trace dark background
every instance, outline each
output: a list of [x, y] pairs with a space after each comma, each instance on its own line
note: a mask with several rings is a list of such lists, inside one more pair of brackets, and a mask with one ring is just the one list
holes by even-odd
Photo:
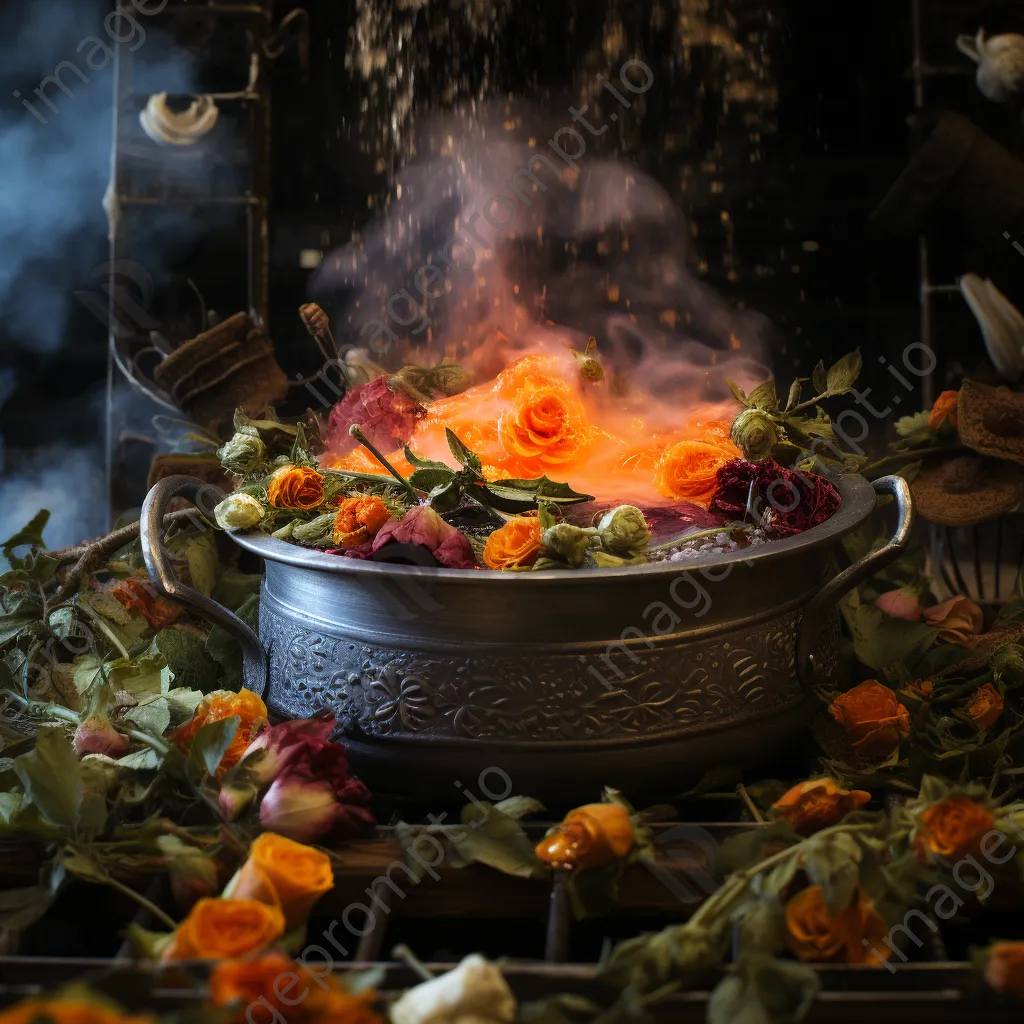
[[[869, 231], [869, 216], [905, 165], [912, 145], [906, 118], [913, 110], [911, 3], [879, 0], [843, 6], [814, 0], [524, 0], [505, 5], [492, 33], [471, 30], [436, 0], [414, 16], [417, 69], [413, 111], [419, 114], [474, 97], [509, 94], [564, 112], [579, 75], [598, 60], [610, 17], [622, 22], [626, 53], [641, 56], [655, 71], [656, 85], [618, 143], [620, 153], [654, 176], [687, 214], [692, 228], [692, 268], [733, 303], [762, 311], [778, 328], [771, 358], [781, 381], [861, 345], [866, 355], [865, 383], [891, 394], [876, 355], [894, 359], [919, 332], [917, 244]], [[0, 88], [0, 220], [17, 221], [17, 232], [0, 230], [9, 282], [0, 295], [0, 460], [0, 527], [44, 504], [54, 506], [51, 545], [102, 529], [103, 404], [107, 371], [105, 326], [71, 293], [97, 286], [90, 272], [106, 258], [101, 172], [109, 150], [112, 68], [97, 72], [48, 126], [35, 125], [10, 92], [28, 91], [89, 32], [99, 32], [105, 8], [101, 0], [74, 2], [74, 19], [58, 18], [56, 4], [21, 0], [2, 9], [0, 28], [9, 54]], [[287, 373], [315, 371], [317, 354], [294, 315], [306, 296], [308, 272], [299, 266], [299, 251], [340, 246], [375, 215], [388, 193], [388, 173], [403, 153], [374, 129], [389, 103], [345, 67], [358, 14], [354, 0], [305, 0], [313, 31], [306, 74], [295, 52], [285, 53], [272, 70], [270, 329]], [[957, 33], [1024, 31], [1021, 4], [923, 0], [926, 61], [960, 71], [928, 80], [929, 101], [955, 108], [1020, 154], [1019, 115], [982, 98], [974, 86], [973, 67], [954, 47]], [[163, 226], [134, 228], [152, 251], [139, 257], [160, 286], [191, 277], [211, 304], [229, 314], [244, 305], [237, 284], [243, 254], [236, 222], [209, 217], [167, 232], [170, 242], [157, 246]], [[976, 368], [985, 356], [979, 333], [960, 296], [939, 299], [937, 389]], [[677, 49], [676, 18], [696, 11], [703, 23], [725, 27], [759, 65], [754, 97], [728, 99], [738, 71], [720, 49], [697, 40], [684, 60]], [[932, 240], [937, 280], [951, 281], [966, 270], [963, 247], [953, 231]], [[127, 431], [157, 436], [147, 403], [128, 398]], [[1012, 247], [999, 239], [1003, 255], [996, 282], [1020, 304]], [[213, 63], [199, 69], [200, 88], [220, 88], [231, 77]], [[161, 60], [164, 43], [148, 41], [136, 56], [140, 66]], [[161, 293], [153, 303], [156, 316], [171, 316], [173, 304]], [[295, 5], [281, 2], [274, 10], [278, 19]], [[54, 245], [37, 245], [36, 226]]]

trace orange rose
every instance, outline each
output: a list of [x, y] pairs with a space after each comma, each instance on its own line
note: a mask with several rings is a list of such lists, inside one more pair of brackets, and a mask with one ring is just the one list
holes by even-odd
[[830, 777], [803, 782], [790, 789], [771, 807], [776, 816], [789, 822], [798, 833], [805, 836], [836, 823], [847, 814], [858, 809], [872, 798], [868, 792], [856, 790], [850, 791], [840, 788]]
[[116, 581], [110, 588], [110, 595], [129, 611], [137, 611], [144, 617], [152, 628], [160, 630], [176, 621], [183, 613], [184, 609], [179, 605], [157, 595], [148, 581], [137, 577]]
[[0, 1024], [36, 1024], [36, 1022], [49, 1021], [53, 1024], [156, 1024], [153, 1017], [138, 1015], [126, 1016], [118, 1010], [104, 1003], [76, 998], [57, 996], [49, 999], [28, 999], [0, 1012]]
[[268, 711], [263, 701], [255, 694], [244, 688], [236, 693], [229, 691], [213, 691], [201, 701], [192, 719], [171, 733], [169, 738], [183, 753], [187, 753], [196, 734], [204, 725], [238, 715], [240, 721], [233, 738], [218, 767], [217, 777], [220, 778], [241, 759], [250, 743], [268, 724]]
[[975, 723], [979, 729], [988, 729], [999, 719], [1004, 707], [1004, 699], [991, 683], [986, 683], [978, 689], [966, 707], [965, 712]]
[[557, 868], [569, 869], [599, 867], [626, 856], [633, 847], [635, 839], [628, 813], [618, 804], [600, 803], [583, 806], [570, 811], [561, 823], [544, 838], [536, 848], [536, 855], [543, 862]]
[[379, 1019], [371, 1008], [377, 997], [375, 992], [368, 990], [356, 995], [347, 994], [334, 976], [321, 979], [281, 952], [273, 951], [252, 959], [219, 962], [211, 971], [209, 985], [209, 1005], [215, 1009], [237, 1009], [237, 1015], [228, 1019], [241, 1022], [246, 1019], [246, 1010], [254, 1004], [265, 1007], [276, 1020], [275, 1012], [292, 1024], [379, 1024]]
[[324, 502], [324, 478], [320, 473], [312, 469], [290, 465], [279, 467], [271, 476], [267, 493], [267, 501], [272, 507], [306, 510], [314, 509]]
[[374, 495], [349, 497], [341, 501], [335, 518], [333, 539], [336, 546], [347, 549], [357, 547], [373, 537], [390, 518], [390, 513], [380, 498]]
[[501, 447], [521, 472], [544, 472], [547, 468], [561, 466], [572, 461], [591, 436], [582, 406], [569, 388], [560, 381], [526, 376], [522, 386], [512, 397], [512, 405], [499, 417], [498, 434]]
[[1024, 942], [997, 942], [990, 947], [984, 973], [986, 981], [995, 991], [1024, 998]]
[[516, 567], [531, 565], [535, 562], [541, 550], [541, 525], [538, 518], [521, 516], [509, 520], [501, 527], [489, 535], [484, 547], [483, 560], [489, 569], [508, 569]]
[[833, 915], [827, 906], [823, 887], [814, 885], [802, 890], [787, 903], [785, 915], [788, 946], [792, 953], [803, 961], [859, 964], [876, 963], [891, 956], [892, 951], [883, 941], [889, 934], [885, 922], [863, 890], [858, 889], [852, 904]]
[[928, 418], [928, 428], [936, 431], [948, 417], [953, 428], [957, 430], [958, 424], [957, 415], [958, 391], [948, 390], [941, 393], [933, 405]]
[[205, 898], [198, 901], [188, 915], [179, 925], [161, 956], [161, 960], [207, 959], [216, 960], [242, 957], [265, 949], [276, 941], [285, 931], [285, 918], [279, 908], [257, 900]]
[[654, 482], [658, 493], [669, 499], [689, 501], [707, 507], [718, 488], [718, 470], [731, 460], [742, 457], [740, 450], [728, 440], [714, 435], [704, 439], [686, 439], [671, 445], [662, 454], [655, 468]]
[[262, 833], [252, 844], [247, 860], [239, 872], [232, 890], [232, 899], [256, 899], [279, 905], [285, 916], [289, 930], [304, 922], [312, 908], [324, 893], [332, 889], [334, 881], [330, 858], [320, 851], [271, 832]]
[[979, 606], [967, 598], [962, 596], [953, 598], [936, 606], [924, 609], [924, 619], [927, 624], [938, 628], [937, 640], [964, 645], [968, 643], [971, 637], [981, 632], [983, 625], [983, 613]]
[[923, 863], [934, 857], [954, 859], [978, 853], [983, 836], [995, 827], [994, 816], [990, 811], [963, 795], [946, 798], [930, 806], [919, 817], [914, 843], [914, 847], [917, 860]]
[[847, 739], [857, 752], [871, 758], [882, 758], [891, 754], [910, 731], [910, 716], [906, 708], [900, 704], [891, 690], [874, 680], [867, 680], [839, 697], [828, 707], [832, 717], [843, 726]]

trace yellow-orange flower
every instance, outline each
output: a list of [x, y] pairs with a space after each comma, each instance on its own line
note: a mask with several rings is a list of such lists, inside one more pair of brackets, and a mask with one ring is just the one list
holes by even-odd
[[308, 510], [315, 508], [324, 502], [324, 477], [318, 472], [309, 468], [290, 465], [279, 467], [272, 475], [268, 486], [267, 500], [270, 505], [277, 508]]
[[157, 595], [149, 581], [138, 577], [123, 579], [111, 584], [110, 595], [129, 611], [137, 611], [144, 617], [152, 628], [160, 630], [173, 623], [182, 615], [184, 610], [181, 605]]
[[560, 824], [537, 845], [535, 853], [541, 861], [557, 868], [572, 869], [583, 869], [602, 866], [626, 856], [633, 847], [635, 840], [628, 813], [618, 804], [600, 803], [582, 806], [569, 812]]
[[213, 691], [200, 702], [192, 719], [171, 733], [170, 739], [182, 752], [187, 753], [197, 732], [205, 725], [237, 715], [240, 719], [236, 732], [218, 767], [217, 776], [221, 777], [240, 760], [251, 742], [268, 724], [268, 712], [265, 704], [257, 695], [244, 688], [236, 693], [229, 691]]
[[167, 960], [202, 959], [216, 960], [242, 957], [265, 949], [276, 941], [285, 931], [285, 918], [279, 908], [257, 900], [205, 898], [198, 901], [188, 915], [179, 925], [160, 959]]
[[710, 433], [707, 437], [684, 439], [669, 446], [662, 454], [655, 468], [654, 484], [659, 494], [669, 499], [692, 502], [707, 507], [718, 488], [717, 476], [719, 469], [731, 460], [742, 457], [740, 450], [728, 440]]
[[51, 998], [34, 998], [26, 1000], [0, 1012], [0, 1024], [33, 1024], [47, 1020], [53, 1024], [155, 1024], [155, 1019], [147, 1015], [125, 1015], [116, 1009], [102, 1002], [77, 998], [56, 996]]
[[896, 698], [893, 691], [874, 680], [867, 680], [837, 698], [829, 707], [832, 717], [844, 728], [847, 740], [857, 753], [872, 758], [887, 757], [910, 732], [910, 713]]
[[835, 824], [847, 814], [860, 808], [870, 800], [870, 793], [857, 790], [849, 791], [839, 787], [831, 777], [803, 782], [790, 789], [771, 807], [776, 816], [789, 822], [799, 834], [806, 835]]
[[524, 386], [513, 395], [511, 407], [501, 414], [498, 425], [499, 441], [504, 451], [522, 471], [542, 473], [546, 468], [562, 466], [572, 461], [591, 437], [582, 405], [567, 385], [558, 379], [540, 384], [537, 379], [528, 377], [523, 382]]
[[986, 683], [976, 691], [976, 692], [965, 708], [965, 712], [980, 729], [988, 729], [996, 722], [1002, 713], [1004, 706], [1004, 700], [992, 683]]
[[333, 539], [336, 546], [347, 549], [357, 547], [373, 537], [390, 518], [390, 513], [380, 498], [374, 494], [347, 498], [341, 501], [335, 518]]
[[1003, 941], [994, 943], [989, 950], [985, 968], [985, 978], [991, 988], [998, 992], [1024, 998], [1024, 942]]
[[928, 418], [928, 427], [933, 430], [938, 429], [947, 418], [955, 430], [958, 426], [957, 412], [958, 398], [958, 390], [948, 390], [941, 393], [934, 403]]
[[883, 942], [889, 933], [885, 923], [864, 891], [859, 889], [850, 905], [833, 915], [827, 905], [823, 888], [815, 885], [802, 890], [787, 903], [785, 915], [788, 947], [802, 961], [858, 964], [879, 962], [890, 957], [892, 950]]
[[247, 859], [239, 873], [232, 891], [232, 898], [262, 900], [280, 907], [290, 930], [304, 922], [312, 908], [322, 895], [333, 887], [334, 881], [330, 858], [323, 852], [268, 831], [262, 834], [253, 842]]
[[483, 559], [488, 568], [499, 570], [531, 565], [535, 562], [541, 550], [541, 525], [538, 518], [534, 517], [519, 516], [509, 520], [501, 527], [489, 534], [484, 548]]
[[282, 952], [272, 951], [251, 959], [222, 961], [211, 970], [209, 986], [209, 1005], [217, 1009], [238, 1011], [230, 1020], [246, 1021], [246, 1010], [255, 1003], [293, 1024], [379, 1024], [379, 1019], [372, 1009], [377, 994], [369, 990], [353, 995], [347, 993], [333, 976], [323, 979], [319, 972], [315, 975]]
[[919, 817], [914, 842], [915, 855], [921, 863], [935, 857], [954, 859], [977, 853], [984, 835], [995, 827], [994, 816], [989, 810], [965, 796], [951, 796], [930, 806]]

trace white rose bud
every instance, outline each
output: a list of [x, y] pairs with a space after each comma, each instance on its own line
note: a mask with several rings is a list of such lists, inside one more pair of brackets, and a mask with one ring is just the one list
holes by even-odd
[[621, 505], [605, 513], [598, 525], [603, 545], [608, 552], [623, 554], [636, 554], [646, 549], [651, 537], [651, 533], [641, 510], [632, 505]]
[[243, 476], [257, 468], [266, 458], [266, 448], [258, 435], [237, 431], [230, 440], [216, 451], [222, 465], [230, 473]]
[[264, 515], [264, 509], [261, 503], [252, 496], [242, 493], [233, 493], [218, 504], [214, 511], [215, 518], [218, 525], [227, 531], [246, 530], [257, 526], [261, 521]]
[[467, 1018], [491, 1024], [509, 1024], [516, 1017], [517, 1007], [515, 998], [500, 971], [479, 954], [472, 954], [463, 959], [457, 967], [445, 974], [419, 985], [405, 993], [390, 1009], [391, 1024], [450, 1024]]

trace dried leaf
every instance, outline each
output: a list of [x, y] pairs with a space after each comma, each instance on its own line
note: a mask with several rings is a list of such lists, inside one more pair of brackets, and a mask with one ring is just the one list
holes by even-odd
[[60, 727], [44, 726], [39, 729], [34, 749], [14, 759], [14, 770], [22, 784], [26, 795], [51, 824], [72, 830], [77, 823], [83, 795], [83, 786], [78, 759], [64, 730]]
[[848, 392], [859, 377], [862, 367], [862, 360], [859, 348], [844, 356], [829, 369], [827, 377], [827, 390], [833, 396]]
[[755, 388], [748, 397], [748, 401], [751, 406], [766, 412], [778, 412], [778, 402], [774, 379], [770, 378]]
[[817, 395], [821, 395], [828, 390], [828, 375], [824, 365], [823, 361], [819, 360], [812, 373], [812, 385]]

